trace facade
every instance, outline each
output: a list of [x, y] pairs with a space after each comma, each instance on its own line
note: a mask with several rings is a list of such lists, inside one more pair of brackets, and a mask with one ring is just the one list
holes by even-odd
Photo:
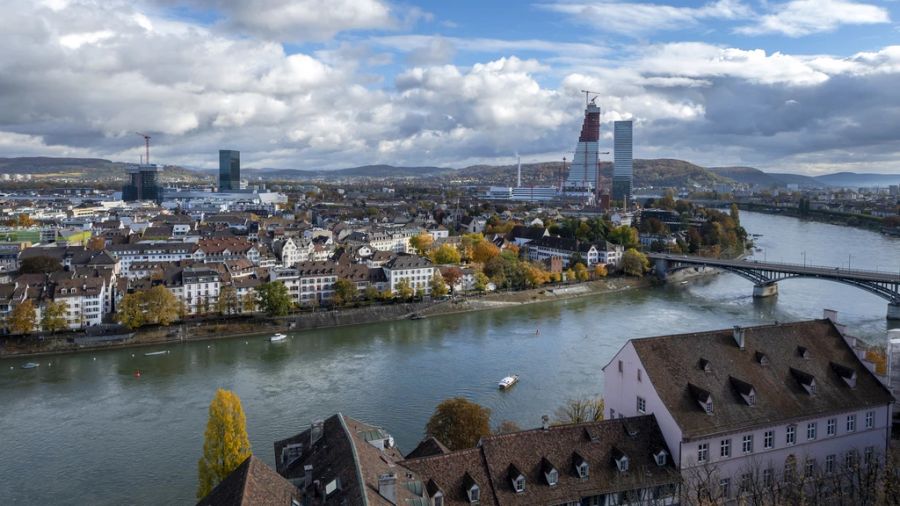
[[219, 192], [227, 192], [236, 190], [240, 190], [240, 152], [235, 150], [219, 150]]
[[565, 184], [566, 188], [588, 190], [595, 189], [597, 185], [600, 124], [600, 109], [593, 100], [586, 106], [584, 121], [568, 176]]
[[219, 273], [215, 270], [203, 267], [192, 267], [183, 269], [181, 274], [182, 282], [182, 299], [188, 314], [204, 314], [214, 311], [215, 305], [218, 300], [221, 284]]
[[154, 164], [143, 164], [128, 167], [129, 183], [124, 186], [122, 192], [122, 199], [127, 202], [142, 201], [153, 201], [157, 203], [162, 203], [164, 192], [159, 180], [159, 175], [163, 169]]
[[[572, 257], [577, 254], [581, 256], [589, 268], [600, 262], [600, 253], [596, 245], [580, 241], [573, 238], [566, 238], [551, 236], [544, 236], [530, 241], [526, 244], [528, 259], [534, 261], [546, 262], [553, 258], [561, 258], [562, 267], [569, 267]], [[608, 259], [608, 254], [603, 256]]]
[[116, 245], [111, 245], [107, 249], [110, 255], [118, 261], [122, 274], [129, 278], [130, 266], [135, 263], [143, 264], [189, 260], [203, 261], [203, 253], [197, 245], [192, 243], [168, 242], [166, 243], [143, 243]]
[[431, 290], [431, 281], [435, 273], [435, 269], [432, 263], [426, 258], [415, 255], [398, 255], [383, 265], [383, 269], [387, 280], [387, 285], [392, 292], [396, 292], [398, 285], [401, 281], [406, 280], [415, 293], [420, 290], [425, 294], [429, 294]]
[[630, 120], [626, 121], [618, 121], [614, 122], [614, 155], [613, 178], [612, 199], [620, 201], [632, 198], [633, 167], [633, 122]]
[[832, 312], [829, 319], [630, 340], [604, 368], [604, 395], [608, 418], [654, 414], [690, 494], [707, 495], [716, 502], [735, 501], [755, 490], [771, 489], [775, 483], [790, 483], [800, 473], [807, 477], [840, 477], [885, 456], [890, 436], [890, 409], [894, 398], [870, 369], [871, 365], [858, 358], [854, 339], [844, 335]]

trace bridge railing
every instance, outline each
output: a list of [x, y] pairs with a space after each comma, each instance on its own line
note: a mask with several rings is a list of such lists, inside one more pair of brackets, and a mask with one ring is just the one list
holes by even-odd
[[756, 259], [721, 259], [717, 258], [693, 256], [679, 257], [679, 255], [665, 254], [672, 257], [672, 261], [687, 260], [732, 262], [737, 264], [754, 265], [762, 269], [769, 267], [776, 268], [780, 267], [785, 268], [817, 269], [844, 274], [855, 274], [873, 276], [871, 275], [881, 276], [886, 275], [900, 278], [900, 268], [897, 270], [885, 270], [877, 269], [873, 270], [865, 269], [848, 269], [842, 266], [826, 265], [821, 265], [810, 263], [776, 262]]

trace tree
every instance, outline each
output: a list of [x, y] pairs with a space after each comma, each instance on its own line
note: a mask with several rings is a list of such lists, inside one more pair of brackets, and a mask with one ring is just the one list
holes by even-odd
[[53, 301], [48, 304], [42, 312], [41, 323], [42, 330], [46, 332], [56, 332], [67, 328], [67, 322], [65, 317], [68, 307], [67, 303], [60, 301]]
[[589, 279], [590, 275], [586, 266], [582, 263], [577, 263], [574, 268], [575, 274], [577, 280], [583, 282]]
[[450, 244], [444, 244], [430, 252], [430, 257], [433, 263], [438, 264], [458, 264], [461, 260], [461, 256], [457, 248]]
[[124, 296], [119, 304], [117, 314], [117, 320], [123, 325], [130, 329], [133, 329], [142, 326], [145, 322], [144, 314], [142, 306], [142, 299], [140, 293], [136, 292], [134, 293], [128, 293]]
[[431, 295], [435, 297], [442, 297], [448, 294], [449, 290], [447, 285], [443, 277], [440, 273], [436, 271], [433, 276], [430, 282], [431, 290]]
[[525, 263], [522, 267], [526, 284], [531, 287], [537, 287], [549, 282], [550, 280], [550, 276], [548, 272], [539, 266], [531, 263]]
[[146, 311], [148, 323], [167, 326], [176, 320], [179, 316], [179, 301], [169, 289], [162, 285], [157, 285], [141, 293], [144, 310]]
[[606, 264], [599, 263], [594, 266], [593, 275], [595, 279], [600, 278], [605, 278], [608, 274], [608, 270]]
[[45, 256], [27, 257], [21, 261], [19, 267], [19, 271], [22, 273], [48, 273], [60, 271], [63, 269], [62, 264], [57, 260], [51, 257]]
[[414, 291], [408, 279], [404, 278], [399, 281], [396, 286], [397, 297], [403, 300], [410, 300], [414, 295]]
[[411, 238], [410, 239], [410, 246], [414, 248], [419, 255], [425, 255], [431, 247], [433, 243], [433, 236], [427, 232], [423, 232]]
[[442, 275], [446, 283], [451, 287], [455, 286], [464, 275], [463, 271], [457, 267], [451, 267], [443, 270]]
[[633, 248], [629, 248], [623, 255], [623, 269], [626, 274], [641, 277], [649, 268], [649, 259], [642, 253]]
[[32, 301], [27, 299], [16, 305], [10, 314], [8, 321], [10, 331], [15, 334], [26, 334], [30, 333], [34, 330], [36, 323], [36, 311]]
[[498, 435], [519, 432], [523, 429], [515, 422], [510, 420], [504, 420], [494, 429], [493, 434]]
[[445, 400], [438, 405], [426, 426], [426, 434], [435, 438], [453, 451], [474, 447], [481, 438], [490, 434], [490, 418], [491, 410], [481, 406], [462, 397], [457, 397]]
[[472, 251], [472, 261], [479, 263], [486, 263], [491, 259], [500, 255], [501, 251], [496, 245], [486, 240], [482, 240], [474, 244]]
[[283, 316], [289, 313], [292, 304], [291, 297], [285, 284], [279, 281], [275, 281], [262, 284], [256, 288], [258, 306], [270, 316]]
[[238, 310], [239, 303], [236, 290], [233, 286], [226, 286], [221, 288], [219, 295], [216, 301], [215, 308], [216, 312], [223, 315], [236, 313]]
[[197, 494], [198, 499], [207, 496], [212, 489], [251, 455], [251, 449], [246, 429], [246, 420], [239, 397], [232, 391], [218, 389], [209, 407], [209, 414], [203, 448], [203, 454], [198, 463], [199, 484]]
[[639, 244], [638, 230], [626, 225], [622, 225], [611, 230], [608, 236], [608, 241], [621, 245], [625, 248], [636, 248]]
[[555, 413], [557, 424], [580, 423], [594, 421], [602, 421], [604, 418], [605, 400], [601, 397], [593, 398], [570, 399], [564, 405], [559, 407]]
[[380, 294], [377, 288], [373, 284], [366, 287], [364, 294], [366, 300], [370, 301], [374, 301], [378, 300]]
[[476, 272], [474, 279], [474, 289], [479, 292], [483, 292], [486, 291], [489, 282], [489, 278], [482, 272]]
[[341, 277], [334, 284], [334, 288], [333, 301], [335, 305], [340, 306], [346, 305], [354, 300], [357, 290], [355, 285], [350, 281]]
[[90, 238], [87, 243], [87, 249], [94, 251], [101, 251], [105, 248], [106, 244], [105, 237], [98, 235]]
[[740, 223], [739, 209], [736, 203], [732, 203], [730, 207], [730, 216], [735, 223], [738, 224]]
[[243, 295], [241, 299], [241, 313], [252, 313], [256, 311], [258, 306], [257, 297], [254, 291], [249, 291]]

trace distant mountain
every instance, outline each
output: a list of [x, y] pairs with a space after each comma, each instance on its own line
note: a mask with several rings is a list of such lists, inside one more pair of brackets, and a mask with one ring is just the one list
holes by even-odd
[[739, 166], [737, 167], [712, 167], [708, 169], [710, 171], [721, 176], [729, 178], [737, 182], [752, 185], [775, 188], [778, 187], [784, 187], [790, 184], [796, 184], [800, 187], [820, 187], [827, 186], [827, 183], [819, 181], [812, 177], [786, 173], [775, 173], [765, 172], [755, 168]]
[[682, 160], [670, 159], [635, 159], [633, 163], [634, 171], [634, 187], [708, 187], [717, 183], [727, 183], [732, 182], [731, 178], [711, 171], [703, 167]]
[[[30, 174], [36, 179], [44, 179], [63, 178], [79, 180], [113, 180], [126, 178], [126, 169], [129, 164], [102, 159], [90, 158], [36, 157], [17, 157], [15, 158], [0, 158], [0, 174]], [[197, 172], [176, 166], [164, 166], [162, 180], [182, 180], [196, 178]]]
[[338, 179], [356, 177], [363, 177], [383, 179], [388, 178], [404, 178], [431, 177], [453, 172], [454, 169], [430, 166], [410, 167], [383, 165], [367, 165], [357, 167], [329, 170], [311, 170], [263, 168], [259, 169], [249, 168], [242, 168], [242, 175], [250, 177], [258, 177], [292, 179]]
[[851, 172], [841, 172], [814, 177], [814, 179], [830, 186], [847, 187], [868, 187], [879, 186], [881, 187], [900, 184], [900, 173], [893, 174], [855, 173]]

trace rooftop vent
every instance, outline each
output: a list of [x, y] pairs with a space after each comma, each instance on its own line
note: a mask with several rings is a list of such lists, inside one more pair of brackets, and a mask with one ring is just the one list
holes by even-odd
[[542, 415], [542, 425], [541, 425], [543, 430], [548, 430], [550, 426], [550, 419], [548, 415]]
[[799, 370], [794, 368], [790, 368], [790, 373], [794, 378], [806, 391], [810, 395], [814, 395], [816, 392], [816, 382], [814, 376], [808, 373]]
[[736, 343], [741, 350], [745, 350], [745, 329], [739, 326], [733, 326], [733, 337]]
[[834, 362], [830, 362], [831, 367], [846, 384], [851, 388], [855, 388], [856, 384], [857, 376], [855, 370], [849, 367]]

